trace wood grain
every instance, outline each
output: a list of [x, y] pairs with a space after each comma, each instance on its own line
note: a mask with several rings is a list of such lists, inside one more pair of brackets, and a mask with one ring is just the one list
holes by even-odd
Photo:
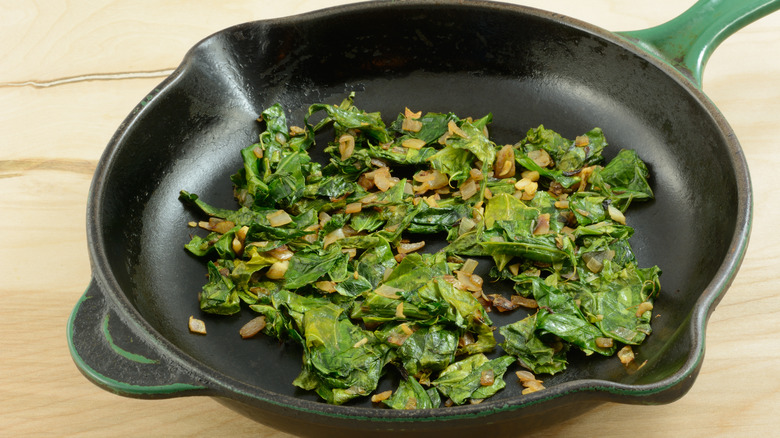
[[[145, 94], [174, 69], [190, 47], [216, 30], [246, 21], [283, 16], [349, 2], [339, 0], [255, 1], [216, 2], [204, 1], [21, 2], [2, 0], [0, 4], [0, 151], [0, 210], [4, 217], [0, 241], [0, 436], [174, 436], [211, 435], [282, 437], [288, 436], [244, 418], [208, 398], [185, 398], [153, 401], [122, 398], [96, 388], [81, 375], [70, 358], [65, 337], [66, 319], [91, 278], [85, 233], [86, 200], [93, 170], [114, 130]], [[661, 406], [604, 405], [580, 417], [562, 420], [540, 436], [568, 436], [579, 434], [622, 437], [632, 433], [652, 437], [685, 436], [696, 437], [775, 436], [780, 423], [775, 413], [780, 407], [780, 336], [780, 298], [776, 286], [780, 277], [780, 234], [776, 229], [780, 206], [775, 173], [780, 163], [780, 14], [775, 14], [750, 25], [726, 41], [712, 56], [704, 76], [704, 88], [732, 125], [744, 149], [753, 177], [755, 207], [752, 239], [743, 266], [708, 325], [706, 358], [694, 388], [678, 402]], [[681, 13], [689, 3], [670, 0], [526, 1], [517, 3], [559, 12], [613, 30], [638, 29], [658, 24]]]

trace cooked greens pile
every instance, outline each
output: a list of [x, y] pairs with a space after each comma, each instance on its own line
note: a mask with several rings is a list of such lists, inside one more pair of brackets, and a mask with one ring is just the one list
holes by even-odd
[[[401, 385], [389, 396], [375, 398], [391, 408], [429, 408], [447, 405], [481, 401], [505, 387], [504, 373], [516, 362], [533, 373], [555, 374], [566, 369], [568, 350], [611, 356], [622, 345], [638, 345], [650, 334], [651, 304], [660, 289], [658, 267], [639, 269], [628, 241], [634, 229], [626, 225], [624, 213], [633, 201], [653, 198], [646, 167], [633, 150], [622, 150], [606, 165], [601, 154], [607, 143], [598, 127], [571, 141], [540, 125], [514, 145], [498, 146], [487, 136], [491, 115], [475, 120], [451, 114], [403, 112], [387, 127], [378, 113], [367, 113], [354, 106], [352, 95], [339, 105], [312, 104], [302, 128], [288, 126], [283, 108], [278, 103], [261, 113], [265, 128], [258, 141], [242, 150], [243, 166], [232, 178], [238, 210], [217, 209], [184, 190], [179, 198], [211, 218], [199, 224], [211, 233], [194, 237], [185, 247], [194, 255], [207, 257], [209, 279], [199, 295], [201, 311], [218, 314], [236, 314], [244, 305], [264, 318], [263, 334], [299, 344], [303, 351], [303, 369], [293, 383], [336, 405], [374, 392], [383, 373], [398, 369]], [[330, 159], [326, 164], [315, 163], [308, 153], [319, 130], [333, 129], [335, 138], [324, 150]], [[490, 314], [494, 311], [528, 312], [528, 317], [497, 329], [503, 338], [499, 351]], [[426, 238], [442, 241], [446, 235], [447, 246], [435, 253], [422, 253]], [[497, 282], [512, 282], [514, 293], [508, 296], [490, 291]], [[476, 264], [489, 265], [489, 280], [475, 274]], [[492, 360], [485, 354], [504, 351]], [[322, 120], [310, 125], [314, 114]]]

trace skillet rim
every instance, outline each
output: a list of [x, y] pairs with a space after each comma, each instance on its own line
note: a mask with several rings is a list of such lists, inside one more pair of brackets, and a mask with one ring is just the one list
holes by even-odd
[[[667, 63], [642, 50], [620, 35], [591, 24], [560, 14], [526, 6], [481, 0], [460, 1], [456, 0], [379, 0], [342, 5], [291, 16], [242, 23], [211, 34], [192, 47], [172, 74], [161, 82], [124, 120], [110, 140], [99, 161], [89, 192], [87, 211], [87, 240], [94, 281], [103, 291], [109, 305], [125, 321], [134, 325], [133, 330], [152, 344], [159, 352], [186, 370], [208, 381], [206, 395], [215, 395], [237, 400], [264, 403], [329, 417], [375, 421], [442, 421], [485, 416], [514, 411], [576, 393], [594, 393], [597, 398], [626, 403], [659, 403], [654, 398], [683, 385], [683, 394], [673, 394], [671, 401], [680, 397], [688, 390], [703, 361], [707, 320], [735, 277], [746, 252], [750, 233], [753, 207], [750, 177], [743, 151], [731, 127], [712, 101], [683, 74]], [[431, 6], [497, 10], [507, 14], [530, 16], [543, 19], [556, 26], [563, 26], [584, 32], [643, 59], [663, 72], [701, 105], [718, 127], [728, 146], [728, 157], [735, 173], [738, 197], [735, 231], [729, 245], [729, 250], [713, 277], [692, 308], [685, 336], [692, 338], [692, 347], [684, 363], [676, 373], [664, 379], [648, 384], [624, 384], [598, 379], [577, 380], [561, 383], [544, 391], [505, 400], [498, 404], [488, 402], [478, 405], [457, 406], [446, 409], [403, 411], [346, 406], [335, 406], [283, 395], [241, 382], [209, 367], [184, 352], [151, 326], [130, 302], [114, 276], [106, 255], [106, 247], [101, 236], [102, 208], [106, 182], [118, 150], [122, 147], [125, 136], [148, 109], [146, 104], [175, 88], [179, 80], [187, 75], [189, 66], [198, 56], [198, 49], [211, 40], [224, 34], [250, 28], [259, 23], [269, 27], [286, 24], [300, 25], [343, 14], [397, 7], [427, 7]]]

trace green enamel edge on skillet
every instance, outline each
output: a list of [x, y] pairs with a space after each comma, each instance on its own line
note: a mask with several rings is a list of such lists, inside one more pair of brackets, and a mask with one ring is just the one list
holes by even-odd
[[[147, 386], [135, 385], [119, 381], [99, 373], [86, 362], [79, 353], [75, 346], [74, 340], [74, 322], [77, 314], [83, 302], [90, 298], [87, 290], [78, 301], [68, 320], [67, 327], [67, 335], [69, 351], [77, 367], [90, 379], [100, 386], [108, 388], [113, 392], [121, 394], [138, 395], [170, 394], [197, 389], [206, 389], [202, 386], [180, 383], [174, 383], [165, 385]], [[140, 355], [127, 352], [114, 344], [107, 329], [108, 315], [106, 315], [103, 324], [103, 333], [107, 336], [107, 340], [114, 351], [127, 359], [143, 363], [157, 363]], [[138, 357], [144, 359], [139, 361]]]
[[110, 315], [107, 313], [103, 319], [102, 330], [105, 338], [109, 345], [116, 353], [125, 358], [135, 362], [147, 364], [158, 364], [160, 360], [150, 359], [138, 354], [130, 352], [120, 347], [114, 343], [113, 338], [109, 330], [108, 324]]

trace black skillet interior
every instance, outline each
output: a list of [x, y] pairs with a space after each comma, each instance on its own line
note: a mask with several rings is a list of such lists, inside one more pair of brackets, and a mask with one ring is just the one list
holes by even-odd
[[[90, 238], [116, 286], [117, 300], [128, 303], [161, 336], [204, 367], [246, 385], [313, 402], [317, 396], [296, 390], [291, 383], [301, 368], [301, 349], [266, 338], [240, 340], [237, 329], [253, 316], [249, 310], [232, 317], [201, 315], [196, 296], [205, 280], [205, 263], [188, 255], [183, 248], [193, 231], [186, 222], [203, 218], [181, 204], [177, 194], [183, 188], [218, 206], [235, 208], [229, 176], [241, 166], [239, 149], [256, 141], [260, 129], [255, 119], [264, 108], [279, 101], [287, 110], [290, 124], [301, 124], [307, 107], [316, 102], [337, 103], [354, 90], [359, 108], [382, 112], [388, 122], [405, 108], [478, 117], [492, 112], [491, 137], [499, 144], [517, 142], [529, 128], [542, 124], [572, 138], [596, 126], [603, 128], [609, 142], [607, 159], [621, 148], [634, 148], [649, 165], [656, 201], [632, 206], [626, 217], [636, 231], [632, 243], [642, 267], [658, 264], [662, 269], [662, 293], [655, 308], [654, 333], [637, 351], [639, 360], [648, 359], [647, 367], [629, 376], [615, 358], [573, 356], [570, 369], [556, 377], [544, 377], [547, 386], [590, 378], [628, 384], [652, 384], [666, 379], [697, 358], [699, 327], [689, 324], [700, 297], [715, 278], [739, 226], [738, 198], [745, 187], [737, 147], [716, 115], [678, 78], [612, 41], [597, 29], [551, 14], [479, 3], [440, 5], [401, 2], [385, 8], [344, 8], [340, 12], [240, 25], [210, 37], [194, 48], [177, 72], [152, 93], [120, 129], [103, 160], [91, 199], [95, 216]], [[194, 336], [187, 331], [188, 316], [201, 316], [208, 326], [208, 336]], [[503, 401], [519, 396], [520, 385], [509, 385], [493, 399]], [[524, 314], [494, 315], [497, 325], [517, 319]], [[355, 402], [355, 406], [371, 406], [369, 400]]]

